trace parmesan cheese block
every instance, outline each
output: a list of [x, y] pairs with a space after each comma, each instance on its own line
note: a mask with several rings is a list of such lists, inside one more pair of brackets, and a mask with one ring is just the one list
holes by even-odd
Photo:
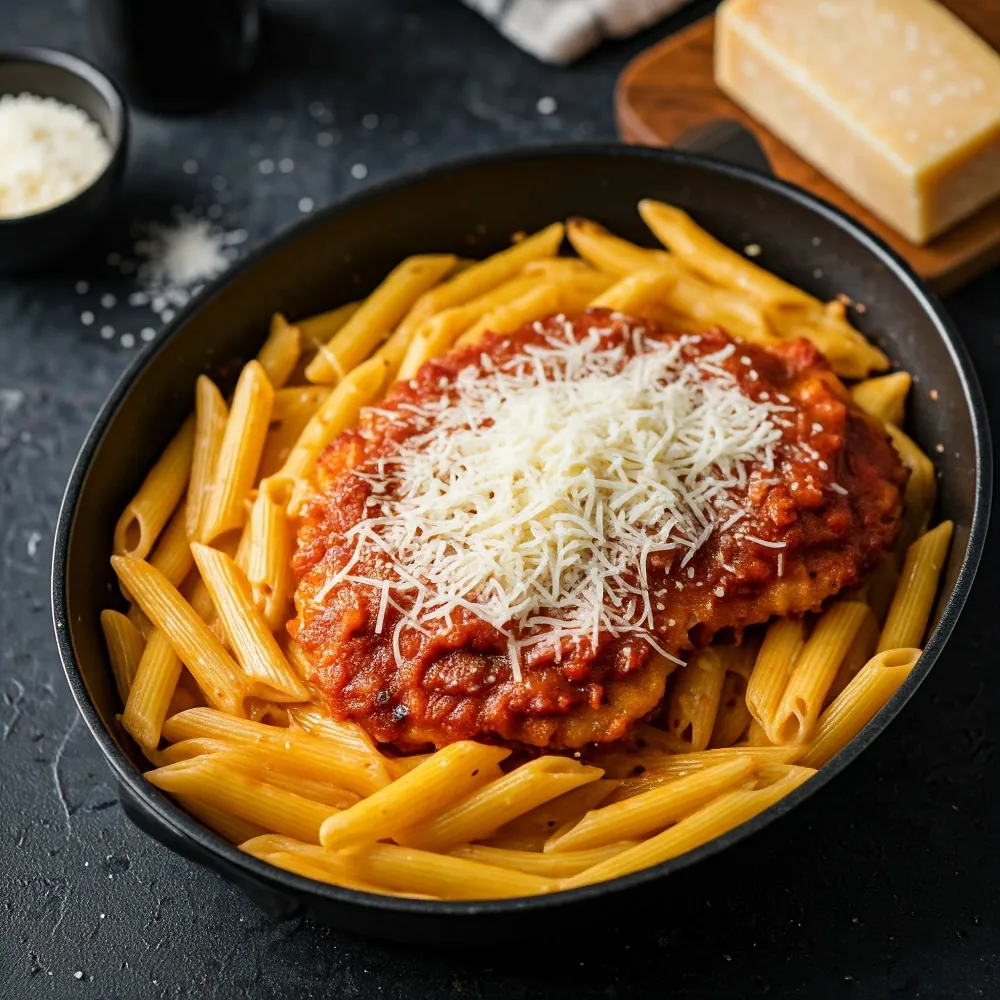
[[1000, 195], [1000, 56], [947, 10], [931, 0], [725, 0], [717, 14], [715, 80], [728, 96], [865, 206], [913, 242], [923, 244]]

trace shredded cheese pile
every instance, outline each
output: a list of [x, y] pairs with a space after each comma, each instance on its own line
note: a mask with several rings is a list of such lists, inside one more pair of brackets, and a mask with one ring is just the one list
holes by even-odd
[[[317, 595], [320, 601], [339, 580], [365, 583], [381, 591], [377, 630], [381, 632], [387, 606], [400, 612], [393, 641], [399, 663], [399, 633], [465, 608], [506, 635], [514, 678], [520, 682], [520, 650], [540, 642], [553, 643], [557, 658], [566, 645], [589, 641], [596, 649], [599, 635], [639, 634], [665, 656], [656, 642], [647, 567], [651, 555], [662, 552], [685, 567], [716, 529], [727, 530], [745, 515], [740, 502], [749, 484], [748, 462], [773, 470], [773, 447], [780, 440], [783, 406], [749, 399], [721, 364], [736, 346], [700, 357], [683, 349], [700, 341], [695, 335], [668, 342], [645, 337], [641, 326], [629, 329], [634, 356], [605, 342], [598, 327], [577, 340], [567, 322], [563, 333], [496, 368], [487, 355], [442, 387], [441, 397], [399, 409], [418, 417], [419, 431], [402, 442], [396, 452], [354, 471], [370, 485], [370, 516], [352, 528], [353, 556]], [[368, 549], [380, 550], [390, 559], [396, 579], [372, 579], [354, 573], [358, 558]], [[397, 411], [381, 409], [381, 417], [394, 420]]]
[[113, 151], [98, 125], [79, 108], [55, 100], [25, 93], [0, 96], [0, 218], [13, 218], [45, 210], [67, 200], [91, 184], [105, 168]]

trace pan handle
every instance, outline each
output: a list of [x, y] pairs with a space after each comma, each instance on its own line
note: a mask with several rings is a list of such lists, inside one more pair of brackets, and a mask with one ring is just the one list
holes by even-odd
[[752, 131], [734, 119], [716, 119], [696, 126], [681, 134], [672, 144], [673, 148], [695, 153], [704, 154], [773, 176], [773, 170], [765, 152]]

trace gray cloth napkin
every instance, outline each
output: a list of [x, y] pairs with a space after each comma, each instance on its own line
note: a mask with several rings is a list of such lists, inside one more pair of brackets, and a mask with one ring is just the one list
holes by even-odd
[[462, 0], [466, 5], [478, 11], [496, 25], [503, 35], [520, 48], [544, 62], [567, 65], [594, 47], [604, 38], [625, 38], [658, 21], [685, 5], [691, 0]]

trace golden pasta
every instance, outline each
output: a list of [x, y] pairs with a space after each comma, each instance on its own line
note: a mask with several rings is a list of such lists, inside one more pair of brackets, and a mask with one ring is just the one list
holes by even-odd
[[184, 423], [146, 477], [136, 495], [126, 507], [116, 525], [114, 535], [114, 554], [143, 559], [148, 555], [162, 530], [187, 489], [190, 475], [194, 444], [195, 422], [192, 417]]
[[[954, 528], [948, 520], [928, 530], [936, 499], [935, 469], [918, 445], [901, 430], [911, 378], [906, 372], [884, 373], [889, 359], [850, 325], [843, 302], [823, 303], [720, 243], [678, 208], [646, 200], [639, 213], [666, 250], [638, 246], [583, 218], [554, 224], [479, 262], [433, 253], [403, 260], [367, 297], [291, 323], [277, 313], [256, 359], [244, 366], [230, 403], [207, 375], [196, 380], [194, 412], [170, 441], [115, 525], [113, 565], [129, 607], [100, 613], [124, 726], [153, 766], [146, 777], [206, 826], [249, 855], [304, 877], [364, 892], [433, 900], [508, 898], [554, 892], [629, 874], [696, 849], [758, 815], [798, 787], [851, 743], [899, 688], [919, 658]], [[884, 424], [901, 463], [909, 470], [898, 540], [887, 534], [859, 586], [821, 593], [802, 616], [749, 617], [700, 635], [698, 618], [683, 662], [665, 649], [635, 671], [624, 656], [619, 675], [586, 689], [591, 715], [573, 719], [572, 739], [546, 744], [548, 716], [526, 713], [536, 738], [499, 746], [460, 737], [463, 670], [477, 670], [461, 643], [434, 665], [433, 710], [456, 726], [447, 739], [391, 740], [361, 712], [342, 711], [325, 698], [324, 673], [343, 669], [340, 661], [316, 659], [316, 638], [289, 622], [303, 607], [296, 537], [315, 509], [312, 474], [369, 405], [382, 415], [421, 385], [401, 386], [456, 346], [490, 345], [487, 334], [512, 334], [527, 323], [574, 315], [590, 307], [630, 314], [691, 334], [722, 327], [751, 353], [803, 336], [848, 380], [853, 405]], [[349, 691], [407, 719], [416, 704], [389, 685]], [[769, 561], [779, 578], [794, 549], [754, 536], [756, 566]], [[359, 620], [396, 611], [396, 594], [381, 584], [381, 606], [353, 607], [354, 591], [336, 599]], [[643, 576], [624, 601], [664, 610], [673, 591], [653, 591]], [[644, 446], [609, 463], [608, 478], [649, 458]], [[566, 574], [578, 556], [561, 548], [552, 558]], [[368, 669], [385, 650], [367, 647], [356, 655]], [[693, 563], [682, 586], [700, 587]], [[558, 256], [565, 235], [578, 256]], [[469, 505], [485, 512], [484, 490]], [[670, 544], [655, 558], [675, 558]]]

